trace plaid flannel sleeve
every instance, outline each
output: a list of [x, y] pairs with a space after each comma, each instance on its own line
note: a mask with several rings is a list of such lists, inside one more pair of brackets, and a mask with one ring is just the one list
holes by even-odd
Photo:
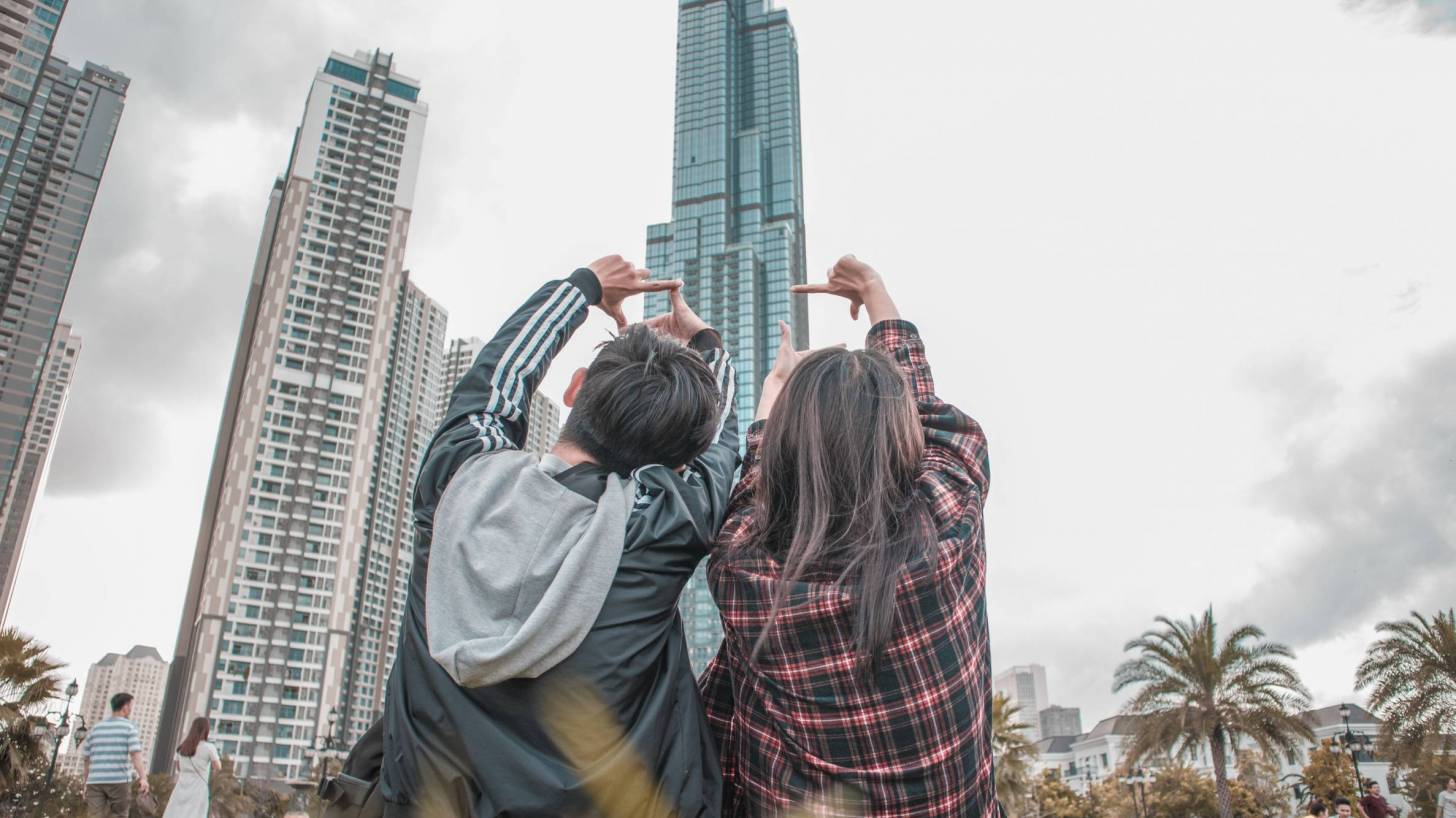
[[914, 323], [898, 319], [880, 322], [870, 329], [866, 343], [866, 347], [886, 354], [897, 363], [909, 381], [917, 403], [925, 440], [925, 450], [921, 474], [921, 482], [928, 487], [937, 523], [943, 526], [959, 521], [973, 503], [982, 503], [989, 488], [989, 464], [986, 438], [979, 424], [966, 414], [937, 397], [923, 342]]

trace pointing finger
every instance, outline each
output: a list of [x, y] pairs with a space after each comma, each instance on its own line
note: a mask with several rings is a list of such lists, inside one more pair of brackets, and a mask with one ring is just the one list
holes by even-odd
[[828, 293], [833, 292], [827, 283], [821, 284], [800, 284], [791, 286], [790, 291], [794, 293], [801, 293], [805, 294], [818, 293]]

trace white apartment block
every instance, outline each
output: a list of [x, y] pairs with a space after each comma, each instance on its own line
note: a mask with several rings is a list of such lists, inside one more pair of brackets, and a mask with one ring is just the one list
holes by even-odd
[[[154, 771], [167, 770], [171, 754], [163, 752], [198, 714], [212, 718], [214, 740], [245, 777], [295, 781], [308, 776], [314, 741], [327, 730], [329, 714], [373, 699], [368, 687], [381, 684], [388, 658], [382, 617], [400, 586], [396, 558], [408, 544], [381, 546], [380, 531], [399, 529], [399, 496], [378, 484], [406, 475], [414, 455], [409, 425], [422, 426], [415, 393], [428, 394], [430, 375], [401, 374], [401, 368], [427, 370], [431, 364], [394, 359], [399, 321], [443, 322], [443, 314], [407, 305], [424, 297], [407, 285], [404, 258], [428, 108], [418, 100], [419, 83], [396, 72], [389, 53], [331, 54], [312, 82], [287, 167], [270, 197], [228, 388], [168, 690]], [[407, 391], [413, 407], [391, 416], [387, 402]], [[344, 726], [351, 735], [367, 717], [356, 705]], [[371, 652], [352, 665], [353, 684], [349, 684], [351, 650], [362, 645]], [[443, 338], [443, 328], [422, 326], [407, 331]], [[361, 587], [370, 595], [360, 607], [356, 599]]]
[[[169, 665], [154, 647], [137, 645], [125, 654], [109, 653], [90, 667], [86, 676], [79, 708], [73, 716], [71, 737], [77, 736], [77, 728], [83, 724], [89, 729], [110, 716], [110, 700], [113, 695], [124, 692], [134, 695], [133, 708], [130, 719], [138, 729], [145, 757], [150, 757], [155, 749]], [[79, 753], [68, 754], [68, 771], [72, 763], [80, 762]], [[70, 761], [73, 754], [76, 762]]]

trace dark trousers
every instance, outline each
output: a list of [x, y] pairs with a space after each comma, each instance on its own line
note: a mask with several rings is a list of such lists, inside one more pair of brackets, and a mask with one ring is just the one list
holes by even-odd
[[85, 797], [89, 818], [127, 818], [130, 809], [132, 784], [128, 783], [98, 784], [88, 784], [85, 788]]

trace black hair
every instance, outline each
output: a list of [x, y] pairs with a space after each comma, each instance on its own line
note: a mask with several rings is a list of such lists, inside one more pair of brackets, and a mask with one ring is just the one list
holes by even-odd
[[723, 394], [712, 371], [699, 353], [638, 323], [602, 346], [589, 368], [559, 438], [583, 450], [602, 466], [624, 476], [641, 466], [657, 464], [676, 469], [704, 453], [713, 441], [723, 409]]
[[1327, 815], [1328, 809], [1322, 801], [1316, 798], [1311, 801], [1309, 805], [1308, 812], [1309, 816], [1322, 816]]
[[1351, 801], [1345, 797], [1341, 796], [1335, 798], [1333, 803], [1336, 807], [1343, 806], [1352, 806]]
[[119, 711], [135, 699], [131, 693], [121, 692], [112, 696], [110, 700], [110, 706], [113, 713]]

